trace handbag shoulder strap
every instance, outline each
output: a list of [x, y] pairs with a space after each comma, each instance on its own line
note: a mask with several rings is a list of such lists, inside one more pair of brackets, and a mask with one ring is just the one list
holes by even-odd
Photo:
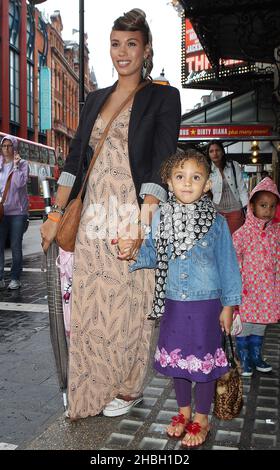
[[246, 211], [245, 213], [246, 208], [243, 208], [243, 205], [240, 198], [240, 194], [237, 181], [236, 169], [233, 161], [231, 159], [230, 164], [231, 162], [231, 166], [233, 173], [236, 189], [238, 191], [239, 199], [243, 212], [244, 217], [246, 217]]
[[147, 80], [145, 82], [141, 82], [129, 95], [121, 104], [114, 114], [112, 116], [105, 128], [99, 141], [96, 148], [87, 171], [82, 187], [77, 197], [81, 197], [86, 187], [87, 181], [89, 177], [91, 171], [100, 152], [107, 135], [112, 123], [123, 109], [131, 100], [138, 91], [143, 88], [151, 82]]
[[231, 167], [233, 172], [234, 179], [236, 188], [238, 191], [238, 188], [237, 179], [235, 166], [232, 160], [229, 162], [231, 163]]
[[5, 186], [3, 194], [1, 201], [1, 202], [3, 205], [5, 201], [11, 184], [11, 181], [13, 173], [12, 171], [8, 176]]
[[[231, 367], [234, 368], [238, 367], [237, 366], [237, 364], [235, 360], [235, 355], [234, 351], [232, 338], [231, 334], [226, 335], [224, 332], [223, 343], [223, 348], [226, 353], [227, 357]], [[227, 348], [227, 339], [229, 343], [229, 348]]]

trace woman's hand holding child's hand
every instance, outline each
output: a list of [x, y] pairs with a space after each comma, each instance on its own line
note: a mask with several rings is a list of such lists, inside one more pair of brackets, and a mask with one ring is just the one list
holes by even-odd
[[221, 328], [224, 333], [224, 330], [227, 335], [230, 334], [233, 318], [233, 307], [229, 306], [228, 306], [223, 307], [223, 308], [219, 318]]
[[128, 261], [132, 259], [135, 259], [138, 251], [141, 246], [142, 242], [142, 239], [125, 239], [120, 238], [112, 240], [112, 244], [118, 244], [119, 251], [118, 258], [118, 259], [122, 260], [126, 260]]

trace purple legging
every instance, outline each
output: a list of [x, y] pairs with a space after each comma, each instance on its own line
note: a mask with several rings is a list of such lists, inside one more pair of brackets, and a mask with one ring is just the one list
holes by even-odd
[[[208, 415], [209, 414], [214, 395], [216, 380], [208, 382], [196, 382], [195, 389], [195, 409], [197, 413]], [[192, 382], [186, 379], [180, 378], [173, 378], [177, 402], [179, 407], [185, 407], [191, 405], [191, 394]]]

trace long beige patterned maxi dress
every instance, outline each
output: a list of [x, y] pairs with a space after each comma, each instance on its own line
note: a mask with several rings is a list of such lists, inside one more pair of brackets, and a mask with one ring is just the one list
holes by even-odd
[[[154, 274], [152, 270], [140, 270], [129, 274], [129, 262], [117, 260], [118, 248], [111, 244], [112, 235], [99, 233], [105, 228], [93, 215], [92, 203], [99, 203], [105, 210], [105, 222], [113, 222], [115, 215], [114, 211], [109, 215], [109, 209], [113, 208], [112, 195], [119, 204], [134, 204], [137, 208], [137, 199], [131, 174], [128, 153], [128, 129], [130, 110], [126, 109], [115, 119], [89, 178], [75, 249], [72, 297], [72, 304], [68, 386], [69, 414], [71, 418], [93, 416], [97, 414], [114, 398], [119, 394], [137, 397], [141, 394], [148, 363], [152, 323], [145, 318], [151, 309], [154, 281]], [[105, 126], [99, 114], [92, 131], [90, 143], [94, 148]]]

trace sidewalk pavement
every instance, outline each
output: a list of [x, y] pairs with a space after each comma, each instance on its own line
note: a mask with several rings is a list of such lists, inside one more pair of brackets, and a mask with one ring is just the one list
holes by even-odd
[[[37, 450], [64, 449], [85, 450], [122, 449], [140, 449], [161, 450], [180, 449], [179, 440], [167, 438], [165, 431], [166, 426], [177, 412], [177, 406], [171, 380], [156, 373], [150, 366], [144, 396], [144, 401], [133, 408], [129, 414], [114, 418], [108, 418], [101, 415], [80, 420], [73, 423], [63, 417], [62, 398], [58, 387], [49, 336], [45, 275], [40, 271], [41, 255], [25, 256], [23, 278], [23, 285], [20, 291], [0, 293], [0, 317], [1, 389], [0, 448]], [[244, 379], [244, 406], [239, 417], [231, 421], [220, 421], [211, 416], [211, 434], [201, 449], [223, 450], [228, 449], [280, 449], [279, 414], [279, 389], [280, 325], [270, 325], [266, 333], [264, 354], [273, 367], [273, 372], [265, 374], [255, 372], [252, 379]], [[156, 330], [153, 341], [154, 351], [158, 331]]]
[[[15, 291], [0, 291], [0, 366], [1, 370], [0, 385], [1, 390], [0, 397], [0, 449], [18, 447], [24, 442], [32, 439], [38, 431], [42, 431], [56, 416], [62, 412], [62, 402], [58, 387], [54, 362], [50, 343], [48, 314], [45, 281], [45, 274], [41, 272], [42, 257], [41, 253], [24, 257], [24, 270], [22, 274], [22, 287]], [[6, 285], [10, 274], [5, 270]]]

